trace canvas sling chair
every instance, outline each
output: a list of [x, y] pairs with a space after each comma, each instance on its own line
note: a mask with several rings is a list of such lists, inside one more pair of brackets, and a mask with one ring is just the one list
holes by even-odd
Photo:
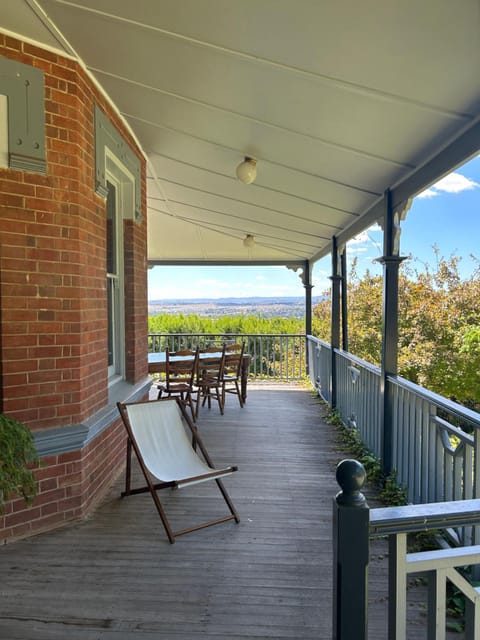
[[[203, 528], [232, 520], [238, 523], [240, 519], [222, 482], [221, 478], [238, 470], [236, 466], [230, 466], [220, 469], [215, 468], [193, 422], [188, 415], [182, 402], [176, 398], [123, 404], [117, 403], [118, 408], [128, 435], [127, 446], [127, 458], [125, 488], [122, 497], [150, 491], [170, 543], [174, 543], [176, 537]], [[209, 480], [214, 480], [228, 507], [230, 514], [180, 530], [173, 531], [157, 492], [161, 489], [167, 488], [178, 489]], [[132, 448], [135, 453], [146, 483], [145, 487], [131, 488], [131, 476]], [[203, 459], [198, 455], [197, 450], [201, 452]]]

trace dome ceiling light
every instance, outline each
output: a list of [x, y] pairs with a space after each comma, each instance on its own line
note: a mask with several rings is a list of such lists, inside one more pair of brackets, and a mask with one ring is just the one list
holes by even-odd
[[245, 184], [250, 184], [254, 182], [256, 178], [257, 174], [257, 167], [256, 169], [257, 161], [253, 157], [246, 156], [242, 162], [237, 166], [236, 170], [236, 174], [239, 180]]
[[255, 239], [253, 235], [249, 234], [247, 234], [245, 238], [243, 240], [243, 244], [246, 248], [250, 248], [254, 246], [255, 244]]

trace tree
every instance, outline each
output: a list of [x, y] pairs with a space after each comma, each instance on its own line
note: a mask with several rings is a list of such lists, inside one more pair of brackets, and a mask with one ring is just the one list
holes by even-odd
[[179, 334], [183, 333], [188, 334], [270, 334], [296, 334], [304, 332], [304, 321], [294, 318], [275, 317], [270, 319], [252, 315], [223, 316], [214, 318], [192, 314], [158, 314], [149, 317], [149, 333]]
[[[435, 246], [436, 263], [433, 269], [427, 265], [409, 266], [405, 263], [401, 266], [399, 280], [399, 375], [424, 387], [468, 406], [480, 407], [480, 270], [478, 266], [469, 278], [462, 280], [459, 274], [460, 257], [452, 256], [447, 259], [440, 256]], [[382, 289], [382, 278], [367, 271], [363, 278], [358, 277], [356, 260], [349, 273], [348, 296], [349, 351], [365, 360], [378, 365], [381, 357]], [[330, 325], [330, 300], [326, 299], [314, 308], [313, 328], [321, 338], [329, 341]]]

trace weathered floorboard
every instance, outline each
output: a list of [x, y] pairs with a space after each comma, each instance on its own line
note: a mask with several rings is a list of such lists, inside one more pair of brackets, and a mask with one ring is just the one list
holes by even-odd
[[[202, 410], [198, 425], [215, 464], [235, 463], [241, 470], [224, 481], [241, 516], [240, 524], [229, 522], [177, 538], [175, 545], [169, 545], [149, 494], [120, 499], [121, 479], [95, 514], [83, 523], [4, 546], [0, 551], [1, 590], [0, 637], [10, 640], [193, 640], [250, 639], [315, 640], [331, 638], [332, 584], [331, 501], [338, 489], [335, 480], [335, 466], [345, 456], [339, 451], [333, 430], [322, 422], [322, 407], [313, 395], [299, 385], [252, 386], [245, 409], [240, 409], [235, 397], [229, 397], [223, 418], [216, 407]], [[185, 526], [197, 516], [208, 518], [225, 512], [225, 505], [211, 482], [178, 491], [161, 493], [174, 527]], [[370, 620], [371, 638], [386, 638], [386, 576], [383, 555], [374, 556], [375, 573], [370, 578], [371, 607]]]

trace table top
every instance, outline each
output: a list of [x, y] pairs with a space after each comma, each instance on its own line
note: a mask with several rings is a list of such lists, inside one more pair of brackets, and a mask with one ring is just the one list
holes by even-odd
[[[166, 351], [153, 353], [148, 353], [148, 367], [149, 373], [164, 373], [166, 369]], [[218, 361], [222, 356], [222, 351], [217, 352], [205, 352], [199, 354], [199, 361], [203, 363], [210, 361]], [[194, 359], [194, 355], [179, 355], [169, 357], [170, 362], [188, 362]]]
[[[166, 352], [162, 351], [164, 352], [148, 353], [148, 364], [161, 363], [166, 363]], [[221, 351], [217, 352], [199, 352], [199, 360], [212, 359], [217, 359], [222, 356], [222, 352]], [[170, 360], [176, 361], [180, 361], [193, 359], [194, 355], [183, 355], [181, 356], [170, 356]]]

